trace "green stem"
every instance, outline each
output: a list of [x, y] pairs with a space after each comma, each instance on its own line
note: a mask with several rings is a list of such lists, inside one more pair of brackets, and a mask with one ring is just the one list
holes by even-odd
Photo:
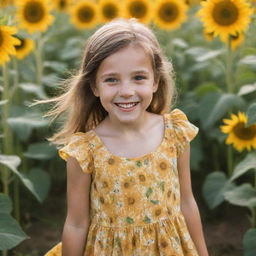
[[36, 47], [34, 52], [35, 54], [36, 66], [37, 70], [36, 77], [36, 82], [38, 85], [42, 85], [43, 67], [42, 55], [43, 41], [41, 37], [41, 33], [39, 33], [36, 42]]
[[[4, 138], [3, 143], [3, 153], [6, 154], [10, 154], [11, 152], [11, 145], [9, 140], [10, 136], [10, 130], [7, 123], [7, 119], [9, 115], [9, 102], [7, 102], [7, 103], [3, 105], [2, 119], [3, 129]], [[3, 66], [3, 81], [4, 87], [2, 95], [2, 100], [9, 100], [9, 79], [8, 70], [5, 64]], [[2, 177], [3, 189], [3, 193], [7, 195], [9, 194], [9, 171], [7, 168], [3, 168]]]
[[[13, 68], [15, 72], [13, 78], [13, 85], [9, 93], [9, 99], [12, 99], [12, 103], [16, 103], [18, 106], [21, 102], [21, 96], [18, 90], [19, 88], [19, 76], [18, 63], [16, 58], [12, 58]], [[15, 218], [19, 223], [20, 219], [20, 200], [19, 181], [16, 176], [15, 178], [14, 176], [13, 191], [13, 198], [14, 212], [14, 216]], [[15, 141], [15, 146], [16, 144], [15, 151], [16, 155], [20, 156], [21, 158], [22, 154], [22, 153], [20, 149], [20, 144], [16, 136]]]
[[233, 150], [232, 146], [229, 145], [227, 149], [228, 159], [228, 177], [231, 177], [233, 172]]
[[[251, 211], [252, 213], [252, 227], [255, 228], [256, 228], [256, 207], [253, 207]], [[256, 190], [256, 170], [254, 170], [254, 187]]]
[[17, 221], [20, 222], [20, 200], [19, 181], [17, 177], [15, 177], [14, 182], [14, 216]]
[[233, 59], [231, 47], [231, 38], [229, 35], [229, 38], [227, 46], [226, 63], [226, 78], [227, 92], [229, 93], [233, 93], [234, 90], [233, 89], [234, 85], [233, 87], [232, 74], [232, 63]]
[[9, 94], [9, 98], [13, 98], [13, 101], [18, 104], [20, 103], [20, 93], [16, 93], [18, 88], [19, 88], [19, 72], [18, 68], [17, 59], [15, 58], [13, 58], [12, 63], [13, 63], [13, 67], [15, 72], [13, 78], [13, 85], [11, 89]]
[[[229, 36], [227, 47], [226, 62], [226, 78], [227, 92], [229, 93], [233, 93], [233, 89], [232, 72], [232, 59], [233, 59], [231, 47], [231, 36]], [[228, 174], [229, 178], [232, 174], [233, 172], [233, 150], [231, 146], [228, 146], [227, 151], [227, 158]], [[232, 110], [231, 108], [229, 114], [231, 114]]]

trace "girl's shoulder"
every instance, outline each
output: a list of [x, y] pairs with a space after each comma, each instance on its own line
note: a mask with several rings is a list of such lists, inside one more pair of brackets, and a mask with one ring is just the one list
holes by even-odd
[[176, 108], [169, 113], [166, 113], [167, 129], [167, 136], [171, 139], [176, 141], [176, 145], [178, 150], [178, 155], [182, 152], [186, 144], [192, 140], [197, 134], [199, 130], [199, 128], [189, 121], [189, 120], [186, 114], [181, 110], [177, 108]]
[[175, 126], [176, 125], [181, 121], [183, 120], [187, 121], [188, 119], [185, 113], [181, 110], [177, 108], [174, 109], [170, 111], [171, 112], [165, 114], [166, 116], [167, 121], [170, 121], [168, 122]]
[[67, 161], [68, 158], [71, 157], [75, 158], [78, 162], [85, 173], [92, 173], [93, 169], [92, 166], [93, 156], [92, 151], [94, 147], [93, 139], [95, 136], [93, 132], [91, 131], [87, 131], [89, 132], [77, 132], [72, 134], [68, 139], [67, 143], [61, 148], [58, 151], [59, 156], [63, 159]]
[[78, 151], [84, 151], [82, 152], [88, 151], [92, 148], [93, 142], [95, 135], [91, 129], [90, 131], [84, 132], [76, 132], [72, 134], [67, 138], [66, 143], [63, 147], [59, 149], [59, 151], [60, 153], [64, 151], [73, 151], [71, 150]]
[[94, 134], [93, 130], [89, 130], [91, 131], [83, 132], [76, 132], [72, 134], [71, 135], [69, 138], [68, 142], [70, 143], [71, 142], [76, 141], [87, 142], [91, 141], [95, 136], [95, 132]]

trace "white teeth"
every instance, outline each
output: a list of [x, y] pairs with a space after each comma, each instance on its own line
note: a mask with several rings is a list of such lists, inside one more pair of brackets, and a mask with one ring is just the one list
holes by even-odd
[[124, 104], [120, 104], [116, 103], [119, 107], [126, 108], [130, 108], [138, 104], [136, 103]]

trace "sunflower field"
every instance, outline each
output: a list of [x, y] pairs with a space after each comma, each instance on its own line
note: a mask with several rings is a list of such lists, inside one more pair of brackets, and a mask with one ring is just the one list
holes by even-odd
[[[62, 120], [53, 122], [44, 116], [48, 108], [45, 104], [32, 105], [33, 101], [48, 99], [58, 94], [64, 81], [78, 68], [86, 39], [101, 25], [117, 17], [134, 17], [146, 24], [154, 31], [168, 59], [173, 63], [179, 95], [177, 106], [186, 113], [192, 123], [199, 127], [199, 134], [191, 144], [191, 165], [193, 186], [198, 200], [204, 226], [209, 224], [211, 228], [205, 232], [210, 256], [256, 256], [256, 0], [66, 0], [0, 0], [0, 240], [0, 251], [1, 255], [33, 256], [42, 255], [59, 241], [65, 214], [65, 202], [66, 180], [65, 165], [57, 155], [57, 149], [47, 141], [59, 125]], [[222, 233], [221, 249], [209, 240], [217, 226], [217, 221], [226, 213], [226, 220], [233, 218], [238, 223], [242, 223], [241, 233], [236, 233], [235, 226], [230, 226], [231, 233]], [[236, 243], [233, 247], [228, 244], [230, 234], [234, 234]], [[218, 232], [226, 232], [223, 228]]]

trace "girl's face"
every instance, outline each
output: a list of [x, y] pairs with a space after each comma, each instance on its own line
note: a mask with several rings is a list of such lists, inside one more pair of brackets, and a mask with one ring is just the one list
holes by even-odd
[[111, 119], [124, 123], [130, 123], [140, 119], [145, 113], [152, 100], [153, 94], [157, 90], [158, 86], [154, 79], [154, 74], [151, 62], [150, 56], [146, 54], [142, 47], [135, 45], [130, 45], [105, 58], [100, 65], [96, 75], [96, 85], [93, 91], [95, 96], [100, 97], [101, 104], [108, 113]]

